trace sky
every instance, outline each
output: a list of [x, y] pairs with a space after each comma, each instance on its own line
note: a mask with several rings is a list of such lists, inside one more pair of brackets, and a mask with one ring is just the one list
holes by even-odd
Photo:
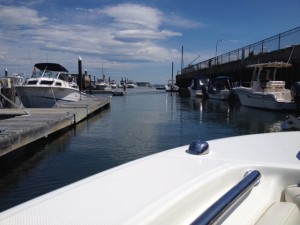
[[78, 58], [82, 58], [82, 68], [93, 77], [100, 78], [103, 74], [118, 82], [125, 77], [136, 82], [146, 81], [155, 84], [165, 84], [172, 75], [172, 62], [174, 63], [173, 72], [175, 78], [183, 60], [183, 67], [206, 60], [215, 56], [216, 48], [218, 42], [217, 54], [219, 55], [239, 48], [300, 26], [300, 0], [211, 0], [159, 0], [145, 1], [101, 0], [0, 0], [0, 76], [4, 75], [4, 70], [8, 69], [8, 74], [21, 73], [28, 77], [31, 73], [35, 63], [46, 62], [59, 63], [68, 69], [70, 73], [78, 73]]

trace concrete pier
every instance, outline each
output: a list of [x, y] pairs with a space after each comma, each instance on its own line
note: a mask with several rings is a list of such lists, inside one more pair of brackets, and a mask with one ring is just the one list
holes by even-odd
[[177, 72], [176, 83], [181, 89], [188, 88], [194, 79], [202, 79], [213, 78], [219, 76], [228, 76], [233, 78], [237, 82], [250, 82], [253, 71], [253, 69], [246, 66], [258, 63], [265, 63], [277, 61], [278, 62], [290, 62], [293, 66], [289, 68], [283, 69], [277, 71], [277, 79], [284, 80], [288, 89], [295, 81], [299, 81], [300, 65], [300, 46], [299, 41], [300, 27], [297, 27], [288, 31], [278, 34], [258, 42], [252, 44], [226, 53], [206, 60], [196, 64], [189, 64], [188, 66]]
[[84, 101], [72, 102], [60, 105], [55, 108], [34, 108], [12, 109], [0, 109], [0, 116], [15, 116], [8, 119], [0, 120], [0, 157], [19, 148], [42, 138], [46, 138], [50, 135], [58, 131], [76, 124], [88, 117], [90, 115], [110, 104], [111, 97], [102, 97], [104, 98], [91, 97]]

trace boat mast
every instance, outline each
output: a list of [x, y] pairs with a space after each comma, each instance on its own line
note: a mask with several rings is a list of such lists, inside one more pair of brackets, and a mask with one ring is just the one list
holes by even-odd
[[182, 48], [181, 61], [181, 72], [182, 74], [183, 66], [183, 46], [182, 44]]
[[172, 86], [173, 84], [173, 65], [174, 63], [172, 61]]
[[102, 78], [105, 82], [105, 78], [103, 64], [103, 59], [102, 61]]
[[172, 96], [173, 88], [173, 65], [174, 63], [172, 61], [172, 72], [171, 85], [171, 94]]

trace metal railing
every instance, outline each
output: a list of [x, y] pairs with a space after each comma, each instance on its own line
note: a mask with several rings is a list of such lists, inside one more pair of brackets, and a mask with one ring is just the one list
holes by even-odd
[[177, 72], [177, 75], [190, 72], [208, 68], [215, 65], [219, 65], [239, 60], [244, 60], [249, 57], [271, 52], [287, 48], [300, 43], [300, 26], [290, 30], [268, 38], [250, 45], [240, 48], [218, 56], [209, 59], [196, 64], [190, 65]]
[[261, 175], [260, 171], [254, 170], [252, 171], [248, 171], [243, 179], [226, 193], [212, 205], [203, 213], [190, 224], [193, 225], [206, 225], [219, 224], [219, 222], [224, 220], [229, 214], [233, 212], [233, 210], [247, 194], [251, 191], [254, 186], [258, 185]]

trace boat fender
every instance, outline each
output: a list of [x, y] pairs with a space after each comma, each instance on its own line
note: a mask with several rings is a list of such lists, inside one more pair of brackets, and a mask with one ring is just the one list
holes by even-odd
[[200, 140], [196, 140], [196, 141], [191, 142], [187, 151], [186, 152], [190, 154], [197, 155], [201, 155], [210, 153], [209, 152], [209, 144], [205, 141]]

